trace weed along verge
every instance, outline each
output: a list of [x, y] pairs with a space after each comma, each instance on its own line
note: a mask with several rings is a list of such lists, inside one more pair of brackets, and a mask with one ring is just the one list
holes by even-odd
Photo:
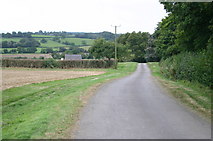
[[77, 78], [68, 79], [64, 80], [57, 80], [48, 82], [36, 83], [14, 88], [3, 90], [2, 97], [3, 102], [2, 106], [3, 118], [3, 124], [2, 129], [3, 135], [3, 139], [58, 139], [68, 138], [68, 133], [72, 128], [72, 127], [77, 120], [79, 111], [86, 101], [85, 101], [88, 97], [88, 91], [92, 92], [92, 89], [101, 84], [110, 80], [122, 77], [127, 75], [135, 71], [137, 63], [119, 63], [117, 70], [109, 68], [107, 69], [98, 69], [95, 71], [105, 71], [106, 73], [94, 76], [89, 76]]
[[159, 63], [155, 62], [151, 62], [147, 64], [149, 65], [149, 67], [151, 70], [153, 75], [166, 89], [170, 91], [170, 93], [182, 103], [186, 105], [198, 113], [202, 116], [210, 120], [211, 116], [211, 96], [213, 92], [210, 88], [199, 83], [195, 82], [192, 81], [192, 82], [185, 80], [172, 80], [167, 78], [161, 73]]

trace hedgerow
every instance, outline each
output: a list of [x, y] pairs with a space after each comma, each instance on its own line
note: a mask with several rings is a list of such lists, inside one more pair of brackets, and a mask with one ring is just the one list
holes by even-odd
[[36, 68], [60, 68], [64, 69], [71, 68], [108, 68], [113, 67], [114, 63], [114, 61], [112, 60], [69, 60], [57, 61], [53, 59], [40, 60], [26, 59], [1, 59], [2, 67], [19, 67]]
[[213, 86], [213, 70], [211, 60], [207, 51], [202, 51], [200, 52], [186, 52], [175, 55], [164, 60], [161, 60], [160, 65], [162, 74], [168, 78], [177, 80], [177, 79], [181, 80], [196, 81], [204, 85], [208, 86], [212, 88]]

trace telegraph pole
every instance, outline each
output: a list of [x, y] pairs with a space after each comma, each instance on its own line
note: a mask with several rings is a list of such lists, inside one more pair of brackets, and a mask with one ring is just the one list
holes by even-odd
[[117, 62], [118, 64], [117, 57], [117, 43], [116, 39], [117, 31], [117, 27], [121, 27], [119, 26], [115, 26], [117, 25], [113, 26], [115, 29], [115, 37], [114, 41], [115, 47], [115, 69], [117, 69]]

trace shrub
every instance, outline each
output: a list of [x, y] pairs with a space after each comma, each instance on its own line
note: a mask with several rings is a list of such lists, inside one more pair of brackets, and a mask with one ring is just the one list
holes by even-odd
[[160, 64], [162, 74], [167, 77], [171, 79], [176, 79], [192, 81], [196, 81], [204, 85], [208, 86], [212, 88], [213, 84], [213, 80], [212, 75], [213, 74], [212, 70], [211, 61], [209, 58], [208, 52], [206, 51], [203, 51], [194, 53], [190, 52], [187, 52], [176, 55], [173, 56], [161, 61]]
[[65, 68], [63, 69], [70, 68], [108, 68], [113, 67], [114, 63], [114, 61], [112, 60], [69, 60], [57, 61], [53, 59], [2, 59], [2, 67], [19, 67], [36, 68]]

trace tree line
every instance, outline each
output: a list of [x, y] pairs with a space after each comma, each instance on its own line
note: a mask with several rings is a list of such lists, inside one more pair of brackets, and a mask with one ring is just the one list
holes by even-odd
[[[174, 79], [179, 79], [198, 82], [207, 86], [213, 87], [213, 41], [213, 3], [185, 2], [184, 3], [178, 2], [166, 2], [162, 3], [164, 7], [168, 13], [168, 16], [162, 19], [162, 20], [157, 26], [154, 33], [150, 34], [145, 32], [135, 32], [123, 34], [117, 38], [118, 56], [118, 61], [132, 61], [141, 62], [160, 61], [160, 64], [162, 72], [165, 76]], [[103, 39], [97, 39], [92, 47], [89, 51], [94, 57], [98, 59], [103, 58], [107, 58], [109, 59], [114, 58], [114, 43]]]
[[[151, 35], [147, 32], [141, 32], [135, 33], [137, 32], [131, 32], [133, 33], [128, 33], [120, 35], [116, 40], [117, 46], [117, 50], [118, 60], [121, 61], [128, 61], [143, 62], [152, 61], [156, 61], [159, 59], [155, 56], [155, 52], [150, 49], [149, 49], [152, 45], [153, 47], [152, 35]], [[106, 41], [105, 39], [101, 38], [95, 40], [93, 45], [89, 50], [90, 53], [97, 59], [101, 59], [106, 58], [110, 60], [112, 58], [114, 58], [115, 50], [115, 43], [111, 41]]]
[[[31, 35], [49, 35], [42, 38], [53, 38], [50, 36], [56, 36], [54, 37], [57, 41], [57, 38], [80, 38], [93, 39], [104, 38], [106, 40], [114, 40], [114, 34], [110, 32], [105, 31], [103, 32], [97, 33], [93, 33], [77, 32], [64, 32], [66, 31], [58, 32], [50, 32], [39, 30], [41, 31], [35, 32], [17, 32], [13, 31], [12, 33], [2, 33], [2, 37], [5, 38], [29, 38], [33, 36]], [[33, 38], [40, 38], [39, 36], [37, 37], [34, 36]]]
[[169, 15], [160, 22], [157, 27], [153, 35], [155, 40], [156, 50], [160, 58], [167, 58], [174, 55], [178, 54], [182, 52], [194, 52], [209, 49], [209, 51], [212, 50], [213, 32], [213, 18], [212, 14], [213, 4], [211, 3], [163, 3], [165, 8], [169, 14]]
[[200, 83], [207, 86], [213, 88], [213, 25], [213, 3], [198, 3], [188, 2], [184, 3], [176, 2], [171, 3], [163, 3], [164, 7], [167, 11], [169, 13], [167, 17], [162, 20], [159, 24], [153, 35], [155, 45], [154, 49], [156, 53], [161, 60], [160, 64], [162, 72], [167, 78], [186, 80]]

